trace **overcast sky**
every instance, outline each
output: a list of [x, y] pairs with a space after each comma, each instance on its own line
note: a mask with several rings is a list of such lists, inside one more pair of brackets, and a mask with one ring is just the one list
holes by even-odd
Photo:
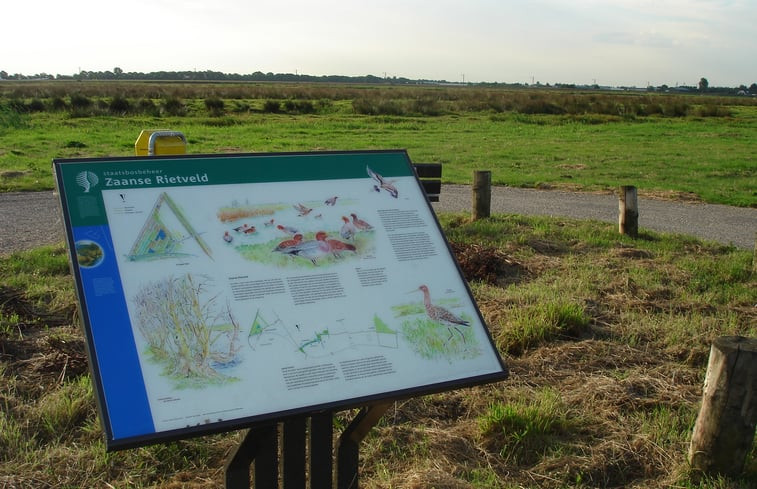
[[3, 3], [0, 33], [0, 71], [30, 75], [40, 73], [72, 75], [80, 71], [107, 71], [119, 66], [124, 72], [207, 70], [245, 74], [257, 71], [317, 75], [370, 75], [471, 82], [569, 83], [620, 86], [695, 85], [704, 76], [711, 86], [739, 86], [757, 82], [757, 0], [341, 0], [129, 0], [18, 0]]

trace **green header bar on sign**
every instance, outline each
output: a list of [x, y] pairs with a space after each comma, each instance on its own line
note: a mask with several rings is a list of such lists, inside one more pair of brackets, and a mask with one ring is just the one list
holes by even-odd
[[404, 150], [385, 151], [216, 155], [194, 155], [162, 157], [140, 157], [97, 159], [55, 159], [54, 164], [59, 187], [65, 197], [71, 212], [72, 225], [77, 226], [103, 225], [107, 222], [100, 191], [108, 190], [161, 187], [273, 182], [330, 180], [368, 177], [366, 169], [369, 163], [372, 170], [388, 177], [410, 176], [414, 174], [408, 155]]

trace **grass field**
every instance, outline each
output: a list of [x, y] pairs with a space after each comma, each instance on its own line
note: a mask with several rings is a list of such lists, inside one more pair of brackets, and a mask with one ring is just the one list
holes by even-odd
[[[757, 337], [757, 292], [752, 251], [645, 231], [637, 240], [618, 235], [615, 224], [499, 214], [473, 223], [461, 214], [439, 216], [495, 343], [511, 370], [505, 382], [395, 402], [361, 447], [361, 486], [370, 489], [398, 488], [480, 489], [551, 488], [747, 489], [757, 487], [757, 447], [753, 446], [741, 477], [703, 477], [690, 471], [685, 455], [700, 402], [710, 343], [724, 334]], [[0, 83], [0, 191], [52, 189], [51, 158], [133, 155], [133, 143], [143, 128], [168, 128], [186, 133], [191, 153], [407, 148], [413, 161], [442, 161], [447, 183], [469, 183], [473, 169], [491, 169], [496, 184], [595, 191], [632, 183], [648, 194], [753, 207], [757, 205], [757, 106], [748, 100], [634, 95], [503, 93], [499, 91], [266, 85], [255, 86], [182, 84], [10, 84]], [[73, 284], [63, 244], [0, 257], [0, 488], [73, 487], [200, 488], [223, 486], [223, 463], [244, 436], [240, 431], [106, 454], [89, 374]], [[334, 432], [356, 413], [340, 412]]]
[[[496, 344], [512, 371], [508, 381], [396, 402], [361, 446], [361, 487], [473, 489], [642, 487], [653, 488], [748, 489], [757, 485], [757, 447], [753, 447], [741, 478], [698, 477], [689, 470], [685, 455], [700, 401], [710, 343], [720, 335], [757, 336], [757, 287], [752, 270], [752, 252], [685, 239], [648, 233], [635, 240], [618, 235], [613, 225], [593, 222], [501, 215], [472, 223], [463, 215], [443, 215], [442, 223]], [[0, 487], [83, 487], [192, 488], [223, 487], [223, 464], [244, 433], [223, 434], [106, 454], [96, 411], [65, 249], [54, 245], [0, 259]], [[349, 421], [354, 412], [341, 412], [335, 431]]]
[[[407, 149], [414, 162], [443, 162], [446, 183], [469, 183], [474, 170], [492, 170], [493, 184], [514, 186], [602, 191], [625, 185], [637, 185], [641, 194], [693, 199], [739, 206], [757, 206], [757, 105], [750, 99], [681, 96], [660, 98], [659, 110], [649, 115], [638, 114], [656, 101], [655, 96], [575, 94], [532, 93], [452, 90], [349, 87], [298, 87], [259, 87], [255, 93], [235, 92], [227, 85], [176, 87], [167, 95], [167, 85], [128, 85], [126, 108], [138, 107], [137, 94], [150, 95], [154, 115], [130, 109], [116, 116], [110, 108], [115, 96], [109, 84], [94, 85], [84, 108], [73, 107], [73, 95], [59, 95], [61, 110], [42, 110], [56, 100], [48, 84], [28, 93], [5, 90], [5, 118], [0, 117], [0, 191], [51, 189], [53, 185], [49, 164], [54, 157], [132, 156], [134, 141], [142, 129], [166, 128], [181, 131], [187, 136], [189, 153], [306, 151], [368, 149]], [[197, 98], [177, 98], [176, 93]], [[31, 110], [36, 99], [40, 110]], [[270, 98], [238, 98], [246, 95]], [[10, 109], [21, 106], [20, 113]]]

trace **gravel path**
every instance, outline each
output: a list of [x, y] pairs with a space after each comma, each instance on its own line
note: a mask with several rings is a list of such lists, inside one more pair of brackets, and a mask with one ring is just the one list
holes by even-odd
[[[639, 198], [639, 227], [661, 232], [686, 234], [747, 249], [754, 248], [757, 229], [757, 209], [694, 203], [683, 203]], [[0, 193], [0, 255], [43, 245], [57, 243], [65, 240], [58, 198], [52, 191], [21, 193]], [[618, 200], [616, 195], [534, 190], [495, 186], [492, 190], [492, 212], [500, 213], [593, 219], [617, 224], [618, 214]], [[462, 185], [445, 185], [442, 190], [440, 202], [432, 204], [436, 212], [471, 212], [471, 187]]]
[[[757, 230], [757, 208], [744, 208], [711, 204], [676, 202], [638, 197], [640, 231], [646, 229], [662, 232], [690, 235], [706, 240], [729, 244], [750, 250], [754, 247]], [[538, 215], [596, 220], [614, 223], [617, 229], [618, 217], [618, 197], [613, 194], [598, 194], [512, 188], [508, 187], [492, 187], [491, 212], [527, 215]], [[441, 202], [432, 204], [437, 212], [471, 211], [472, 193], [470, 186], [450, 185], [442, 187]]]

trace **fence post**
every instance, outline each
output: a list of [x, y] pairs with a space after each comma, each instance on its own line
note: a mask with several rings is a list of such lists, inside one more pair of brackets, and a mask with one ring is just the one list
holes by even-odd
[[472, 219], [475, 220], [489, 217], [491, 206], [491, 171], [474, 171], [472, 191], [473, 195], [473, 200]]
[[717, 338], [712, 344], [703, 391], [702, 404], [693, 430], [688, 457], [693, 470], [712, 475], [718, 474], [735, 476], [741, 473], [754, 438], [757, 421], [757, 361], [757, 339], [734, 336]]
[[621, 186], [619, 197], [619, 233], [630, 236], [634, 238], [638, 237], [638, 219], [639, 215], [637, 197], [637, 188], [634, 186]]

